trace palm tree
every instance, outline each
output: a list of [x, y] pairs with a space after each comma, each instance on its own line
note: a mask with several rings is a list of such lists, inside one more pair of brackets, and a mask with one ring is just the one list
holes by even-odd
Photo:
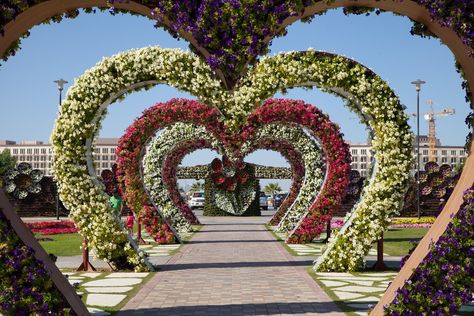
[[203, 191], [204, 189], [204, 183], [199, 181], [196, 182], [191, 185], [190, 191], [196, 192], [197, 191]]
[[268, 183], [263, 189], [265, 193], [270, 194], [274, 197], [276, 193], [282, 190], [278, 183]]

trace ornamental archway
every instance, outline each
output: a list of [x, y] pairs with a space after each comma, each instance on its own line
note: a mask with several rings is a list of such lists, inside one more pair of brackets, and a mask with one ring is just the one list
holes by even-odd
[[[166, 195], [176, 195], [176, 170], [179, 163], [186, 154], [200, 148], [213, 148], [229, 158], [232, 164], [241, 164], [246, 155], [259, 148], [271, 148], [275, 145], [264, 141], [268, 139], [284, 140], [295, 145], [296, 149], [303, 154], [303, 160], [307, 175], [302, 183], [301, 191], [291, 208], [285, 215], [279, 226], [282, 232], [288, 233], [289, 240], [295, 242], [314, 238], [322, 232], [332, 209], [337, 208], [341, 201], [341, 193], [347, 185], [350, 160], [348, 146], [343, 140], [338, 127], [316, 108], [302, 102], [287, 100], [268, 100], [251, 115], [248, 122], [237, 132], [233, 132], [222, 123], [222, 117], [214, 114], [216, 109], [195, 101], [176, 99], [164, 104], [160, 103], [149, 109], [128, 128], [124, 136], [120, 139], [117, 153], [117, 164], [119, 172], [123, 175], [119, 180], [128, 205], [133, 205], [136, 212], [143, 215], [142, 206], [146, 204], [150, 196], [160, 208], [169, 222], [176, 220], [180, 215], [173, 212], [177, 206], [183, 216], [191, 212], [180, 198], [168, 199]], [[166, 137], [170, 134], [175, 136], [160, 143], [161, 134], [150, 150], [150, 155], [144, 171], [148, 195], [139, 176], [143, 149], [159, 129], [177, 124], [176, 128], [163, 132]], [[321, 145], [326, 156], [327, 175], [323, 185], [322, 179], [322, 159], [318, 159], [317, 149], [303, 132], [302, 128], [306, 129]], [[155, 182], [145, 176], [156, 170]], [[143, 219], [160, 214], [147, 212]], [[311, 230], [306, 229], [307, 225], [313, 227]], [[158, 150], [162, 153], [153, 156]], [[167, 191], [162, 182], [168, 186]], [[157, 159], [152, 163], [152, 157]], [[151, 232], [154, 227], [148, 227]]]
[[[410, 166], [411, 136], [402, 107], [394, 93], [376, 74], [352, 60], [336, 55], [312, 51], [281, 54], [260, 62], [241, 83], [241, 87], [231, 94], [221, 89], [217, 81], [212, 78], [209, 68], [196, 57], [182, 51], [150, 47], [117, 55], [103, 61], [76, 81], [63, 104], [52, 138], [54, 151], [56, 155], [56, 177], [63, 185], [62, 200], [73, 208], [72, 217], [79, 223], [90, 223], [82, 232], [88, 236], [92, 245], [96, 245], [99, 256], [109, 259], [123, 254], [121, 248], [100, 241], [117, 228], [111, 218], [105, 228], [103, 224], [107, 219], [102, 215], [109, 207], [97, 181], [90, 159], [93, 140], [98, 131], [107, 106], [117, 98], [127, 93], [162, 82], [200, 96], [201, 101], [218, 106], [229, 114], [223, 118], [229, 130], [239, 130], [243, 126], [246, 113], [251, 113], [257, 102], [272, 96], [277, 90], [289, 87], [306, 85], [317, 86], [347, 99], [351, 108], [362, 116], [362, 120], [374, 131], [373, 147], [376, 152], [377, 168], [365, 197], [365, 203], [359, 203], [348, 225], [352, 225], [352, 220], [359, 225], [364, 225], [374, 217], [383, 216], [378, 222], [377, 231], [369, 237], [375, 239], [388, 223], [386, 218], [397, 211]], [[348, 269], [355, 269], [362, 264], [363, 258], [371, 243], [363, 242], [363, 248], [356, 247], [354, 234], [364, 241], [368, 238], [361, 233], [362, 229], [352, 227], [346, 237], [351, 239], [349, 247], [354, 247], [354, 261], [336, 263], [346, 265]], [[133, 145], [141, 142], [140, 138], [143, 133], [136, 134], [134, 128], [128, 132], [135, 135], [126, 146], [130, 152], [123, 158], [135, 169], [134, 157], [140, 154], [140, 147]], [[197, 107], [192, 115], [217, 122], [223, 124], [222, 120], [211, 118], [222, 115], [216, 107], [201, 109]], [[163, 115], [171, 114], [163, 123], [175, 121], [182, 114], [171, 107]], [[266, 122], [278, 122], [282, 118], [269, 111]], [[338, 247], [329, 249], [341, 254], [341, 242]], [[128, 252], [129, 261], [136, 262], [132, 252]], [[385, 185], [388, 178], [392, 180], [390, 188]], [[282, 116], [289, 117], [295, 114], [290, 111]], [[137, 177], [125, 185], [140, 181]], [[261, 123], [256, 115], [254, 125]], [[140, 204], [142, 200], [137, 197], [134, 202]], [[372, 217], [366, 217], [367, 212], [373, 213]], [[306, 117], [313, 124], [314, 118]], [[83, 192], [93, 193], [84, 197]], [[106, 247], [113, 247], [113, 253]], [[130, 250], [125, 244], [123, 249]], [[256, 113], [262, 112], [257, 108]]]
[[[304, 16], [310, 16], [314, 13], [337, 7], [372, 7], [390, 11], [407, 16], [416, 21], [423, 23], [451, 49], [465, 74], [468, 86], [474, 87], [474, 60], [467, 55], [472, 51], [470, 47], [466, 46], [461, 42], [466, 38], [462, 33], [456, 34], [452, 29], [440, 27], [446, 20], [435, 18], [431, 20], [427, 8], [431, 3], [427, 1], [418, 4], [413, 1], [396, 2], [388, 0], [384, 1], [368, 0], [353, 2], [349, 0], [338, 0], [328, 5], [320, 2], [307, 7], [301, 15], [285, 19], [283, 25], [286, 25]], [[404, 281], [410, 276], [412, 267], [416, 266], [428, 251], [430, 240], [437, 240], [446, 227], [449, 220], [448, 210], [457, 211], [462, 201], [462, 194], [465, 189], [471, 186], [473, 182], [474, 161], [471, 157], [467, 161], [460, 180], [433, 229], [425, 237], [402, 271], [401, 276], [394, 281], [388, 292], [388, 298], [381, 301], [376, 310], [380, 313], [382, 304], [390, 302], [393, 297], [394, 289], [403, 285]], [[23, 16], [18, 15], [15, 22], [10, 22], [10, 19], [6, 19], [7, 24], [5, 29], [9, 37], [8, 39], [3, 38], [0, 42], [0, 53], [3, 57], [8, 47], [26, 31], [37, 23], [52, 16], [74, 8], [93, 6], [106, 6], [105, 1], [76, 1], [72, 7], [68, 7], [62, 2], [57, 0], [41, 3], [51, 5], [46, 9], [37, 5], [30, 9], [25, 11]], [[124, 4], [131, 12], [138, 12], [144, 8], [132, 8], [137, 2], [129, 2]], [[460, 22], [469, 24], [468, 13], [462, 13]], [[37, 21], [33, 22], [34, 16], [39, 17]], [[31, 14], [32, 10], [37, 9], [36, 14]], [[472, 45], [472, 37], [471, 41], [465, 40]], [[117, 7], [123, 5], [118, 2]]]

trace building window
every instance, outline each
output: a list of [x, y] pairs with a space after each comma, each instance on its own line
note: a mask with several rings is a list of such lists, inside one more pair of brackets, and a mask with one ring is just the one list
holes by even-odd
[[100, 154], [100, 148], [95, 148], [95, 151], [94, 152], [98, 154]]
[[442, 155], [445, 156], [447, 155], [447, 150], [442, 150]]
[[102, 153], [104, 154], [108, 153], [108, 148], [102, 148]]
[[428, 157], [423, 157], [422, 161], [425, 163], [428, 162]]
[[115, 150], [117, 150], [115, 148], [111, 148], [110, 151], [111, 154], [115, 154]]
[[20, 156], [19, 159], [20, 161], [24, 161], [25, 159], [25, 157], [24, 156]]
[[103, 155], [102, 158], [103, 161], [107, 161], [108, 160], [108, 156], [107, 155]]
[[108, 168], [108, 163], [107, 162], [103, 162], [102, 164], [102, 168]]
[[352, 161], [353, 162], [357, 162], [358, 161], [358, 157], [357, 156], [353, 156], [351, 157]]
[[24, 155], [25, 153], [25, 149], [20, 149], [20, 154]]
[[460, 150], [459, 153], [459, 155], [464, 156], [465, 155], [465, 151], [464, 150]]
[[28, 162], [32, 161], [32, 157], [30, 156], [26, 156], [26, 161], [30, 161]]
[[364, 170], [363, 169], [360, 173], [362, 177], [366, 177], [367, 176], [367, 172]]
[[51, 170], [52, 164], [50, 162], [48, 165], [48, 169], [49, 167]]
[[46, 154], [46, 148], [42, 148], [41, 150], [41, 154]]
[[18, 149], [13, 149], [13, 154], [18, 154]]
[[39, 154], [39, 149], [37, 148], [34, 149], [34, 154]]
[[357, 170], [358, 168], [358, 164], [356, 163], [352, 163], [351, 166], [352, 171], [353, 170]]
[[116, 159], [116, 155], [111, 155], [110, 158], [111, 161], [115, 161]]
[[428, 150], [423, 150], [422, 153], [422, 155], [428, 155]]
[[367, 155], [367, 150], [365, 149], [361, 149], [361, 155]]
[[447, 157], [442, 157], [442, 163], [446, 163], [447, 161]]
[[451, 157], [451, 163], [456, 163], [457, 158], [455, 157]]
[[434, 150], [434, 155], [437, 156], [438, 154], [438, 150]]
[[366, 163], [362, 163], [361, 165], [361, 169], [368, 169], [366, 167]]
[[32, 154], [32, 149], [30, 148], [27, 149], [27, 154], [31, 154], [30, 155]]
[[357, 155], [358, 154], [358, 150], [356, 149], [352, 149], [351, 152], [352, 155]]
[[361, 162], [367, 162], [367, 157], [366, 156], [362, 156], [361, 158]]
[[35, 161], [39, 161], [39, 156], [33, 156], [34, 160]]

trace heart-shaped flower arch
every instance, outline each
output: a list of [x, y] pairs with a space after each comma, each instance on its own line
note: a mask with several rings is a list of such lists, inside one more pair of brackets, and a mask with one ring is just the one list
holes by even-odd
[[[160, 83], [164, 83], [186, 91], [199, 97], [201, 101], [212, 106], [218, 106], [225, 116], [226, 124], [235, 130], [239, 129], [252, 109], [279, 90], [296, 86], [315, 86], [348, 99], [350, 108], [357, 112], [373, 131], [374, 137], [372, 142], [377, 164], [375, 172], [365, 194], [335, 242], [330, 244], [325, 260], [333, 259], [327, 268], [341, 270], [358, 268], [371, 244], [387, 225], [389, 217], [396, 212], [407, 180], [411, 157], [411, 136], [403, 110], [397, 98], [384, 81], [371, 71], [354, 61], [340, 56], [312, 51], [287, 53], [262, 60], [242, 81], [233, 94], [222, 90], [218, 80], [213, 78], [211, 70], [197, 57], [181, 51], [152, 47], [119, 54], [103, 61], [80, 77], [70, 89], [61, 109], [52, 137], [53, 148], [55, 155], [55, 174], [61, 185], [61, 199], [71, 211], [71, 216], [100, 258], [115, 261], [126, 256], [132, 264], [138, 264], [140, 259], [128, 245], [127, 236], [109, 214], [110, 208], [94, 173], [91, 156], [92, 141], [97, 134], [107, 106], [128, 92]], [[349, 261], [338, 257], [338, 253], [346, 253], [347, 249], [353, 260]], [[366, 227], [371, 227], [371, 232], [366, 232]]]
[[[202, 126], [198, 127], [190, 124], [177, 123], [172, 127], [165, 130], [153, 142], [144, 158], [144, 182], [150, 197], [158, 207], [164, 208], [177, 206], [178, 208], [187, 207], [177, 189], [177, 182], [176, 172], [178, 166], [185, 155], [197, 149], [206, 148], [211, 148], [225, 156], [225, 151], [219, 144], [219, 140], [211, 134]], [[321, 155], [317, 144], [301, 129], [290, 126], [282, 126], [273, 124], [261, 129], [257, 139], [247, 140], [243, 145], [242, 156], [246, 155], [257, 149], [277, 150], [289, 161], [295, 176], [294, 183], [299, 191], [302, 179], [301, 173], [305, 170], [312, 171], [305, 176], [304, 191], [313, 194], [320, 189], [322, 182], [322, 164]], [[312, 202], [312, 199], [307, 199], [302, 211], [303, 215]], [[303, 191], [298, 199], [304, 199]], [[177, 157], [174, 153], [175, 151], [181, 152]], [[291, 191], [296, 190], [292, 187]]]
[[[124, 177], [118, 178], [128, 205], [142, 218], [141, 206], [148, 204], [148, 197], [144, 189], [139, 175], [143, 149], [158, 130], [175, 123], [191, 123], [204, 127], [211, 136], [202, 140], [202, 145], [215, 144], [211, 147], [221, 151], [234, 161], [242, 160], [245, 155], [256, 149], [252, 142], [258, 144], [260, 139], [267, 138], [274, 134], [280, 138], [292, 136], [289, 141], [297, 143], [297, 137], [302, 134], [292, 135], [286, 129], [273, 131], [272, 125], [277, 124], [294, 125], [304, 127], [319, 141], [326, 156], [328, 174], [321, 195], [322, 202], [318, 198], [313, 204], [314, 208], [308, 217], [308, 208], [321, 186], [321, 161], [309, 153], [305, 157], [306, 176], [301, 192], [293, 205], [285, 216], [286, 222], [280, 225], [281, 230], [290, 233], [290, 238], [298, 240], [304, 237], [297, 229], [300, 221], [304, 218], [312, 223], [313, 231], [305, 231], [304, 238], [311, 239], [318, 236], [332, 209], [337, 208], [341, 201], [341, 196], [348, 182], [348, 172], [350, 168], [350, 160], [349, 147], [343, 140], [338, 127], [329, 121], [328, 117], [312, 106], [299, 101], [283, 100], [270, 100], [260, 107], [249, 117], [248, 124], [243, 127], [241, 132], [237, 134], [230, 132], [224, 125], [216, 109], [202, 104], [196, 101], [174, 99], [164, 104], [160, 103], [146, 110], [140, 118], [136, 119], [119, 141], [117, 152], [117, 168]], [[179, 158], [174, 157], [172, 170], [176, 170], [178, 163], [187, 152], [183, 152]], [[157, 228], [148, 227], [149, 234], [154, 228], [156, 233], [162, 234]], [[180, 135], [184, 142], [189, 140], [183, 137], [186, 131], [182, 130]], [[167, 208], [174, 208], [171, 204], [159, 203]], [[158, 169], [163, 167], [154, 165], [150, 169]], [[160, 217], [159, 212], [155, 212], [155, 217]], [[313, 146], [309, 151], [316, 151]], [[175, 143], [179, 144], [179, 140], [175, 139]], [[217, 139], [222, 145], [217, 144]], [[191, 147], [192, 151], [197, 147]]]
[[[281, 167], [271, 167], [258, 165], [254, 165], [256, 178], [273, 179], [291, 179], [290, 191], [287, 197], [281, 205], [273, 218], [276, 223], [271, 225], [277, 225], [290, 206], [292, 205], [298, 194], [302, 185], [305, 171], [301, 155], [292, 144], [285, 140], [270, 138], [262, 138], [256, 147], [278, 152], [286, 159], [291, 168]], [[176, 176], [165, 173], [163, 175], [163, 181], [168, 189], [170, 197], [174, 204], [178, 207], [185, 206], [181, 195], [178, 191], [176, 185], [176, 177], [179, 179], [206, 179], [209, 175], [209, 165], [199, 165], [190, 167], [178, 167], [176, 171]], [[148, 184], [151, 188], [156, 182], [161, 181], [159, 175], [155, 174], [155, 169], [148, 174], [146, 172], [145, 176], [149, 175], [152, 178], [156, 178], [152, 183]], [[304, 141], [305, 134], [299, 141]], [[168, 163], [169, 158], [165, 159]]]
[[[381, 9], [408, 16], [415, 21], [422, 24], [422, 27], [440, 37], [456, 55], [456, 59], [461, 65], [471, 88], [474, 81], [474, 71], [472, 53], [474, 35], [470, 21], [472, 16], [473, 8], [470, 1], [461, 1], [441, 2], [434, 0], [389, 1], [367, 0], [357, 2], [346, 0], [322, 1], [317, 0], [301, 3], [292, 1], [288, 7], [279, 7], [283, 11], [278, 11], [278, 29], [271, 31], [272, 35], [282, 33], [287, 25], [303, 18], [310, 18], [329, 9], [339, 7], [360, 9], [364, 10], [368, 7]], [[66, 12], [66, 16], [76, 16], [74, 9], [83, 7], [88, 8], [96, 5], [101, 7], [105, 6], [110, 2], [82, 0], [65, 2], [60, 0], [39, 0], [34, 2], [16, 1], [11, 1], [0, 8], [0, 31], [3, 37], [0, 43], [0, 52], [3, 58], [8, 57], [9, 53], [14, 53], [18, 46], [17, 40], [33, 26], [52, 16]], [[411, 267], [418, 264], [420, 256], [425, 256], [430, 238], [438, 239], [441, 231], [445, 230], [448, 219], [446, 215], [450, 208], [459, 206], [462, 190], [472, 185], [473, 178], [468, 176], [472, 170], [466, 170], [463, 174], [464, 181], [460, 181], [455, 191], [444, 210], [441, 218], [421, 243], [414, 260], [405, 268], [384, 297], [383, 302], [390, 302], [392, 298], [391, 294], [395, 288], [402, 285], [403, 281], [410, 275]], [[150, 8], [153, 8], [153, 4], [141, 1], [109, 1], [118, 7], [144, 15], [150, 15]], [[182, 15], [183, 7], [178, 7], [175, 11], [166, 12], [166, 23], [172, 30], [177, 31], [182, 35], [183, 31], [182, 27], [186, 28], [192, 26], [185, 23], [176, 24], [175, 18]], [[260, 26], [269, 27], [265, 20], [261, 20], [256, 29], [264, 36], [263, 42], [268, 43], [271, 39]], [[214, 31], [219, 31], [219, 27], [227, 23], [217, 23], [217, 29], [202, 28], [201, 32]], [[298, 4], [299, 12], [294, 16], [293, 4]], [[191, 43], [202, 52], [196, 40], [191, 38]], [[192, 12], [195, 6], [186, 6], [183, 11]], [[380, 314], [382, 308], [380, 303], [376, 309]], [[241, 6], [240, 10], [248, 10], [247, 6]], [[201, 10], [212, 14], [215, 10]], [[236, 30], [231, 28], [232, 39]], [[274, 6], [278, 7], [283, 3], [277, 2]], [[251, 43], [241, 43], [241, 45], [251, 45]], [[268, 18], [276, 17], [269, 13]], [[473, 166], [474, 162], [471, 158], [472, 164], [466, 166]], [[264, 11], [257, 6], [257, 10]], [[207, 44], [212, 46], [212, 41]], [[472, 100], [473, 96], [467, 95]], [[178, 21], [184, 21], [182, 17]], [[207, 38], [203, 37], [204, 43]]]

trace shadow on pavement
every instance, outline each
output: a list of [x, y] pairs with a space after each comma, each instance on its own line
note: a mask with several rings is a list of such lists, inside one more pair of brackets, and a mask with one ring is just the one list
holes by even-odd
[[254, 267], [308, 267], [313, 264], [313, 260], [303, 260], [299, 261], [279, 261], [257, 262], [230, 262], [202, 263], [197, 263], [175, 264], [168, 264], [159, 267], [160, 271], [172, 271], [194, 269], [214, 269], [231, 268]]
[[124, 310], [115, 315], [209, 315], [213, 316], [232, 315], [269, 315], [292, 314], [304, 315], [306, 313], [317, 313], [322, 315], [337, 312], [342, 314], [340, 310], [334, 303], [326, 302], [295, 302], [291, 303], [266, 303], [244, 304], [212, 305], [184, 306], [130, 310]]
[[[222, 243], [277, 243], [280, 241], [276, 240], [255, 240], [251, 239], [253, 240], [191, 240], [186, 243], [189, 244], [203, 244]], [[208, 233], [208, 231], [204, 231], [202, 232]], [[228, 231], [231, 232], [233, 231]]]

